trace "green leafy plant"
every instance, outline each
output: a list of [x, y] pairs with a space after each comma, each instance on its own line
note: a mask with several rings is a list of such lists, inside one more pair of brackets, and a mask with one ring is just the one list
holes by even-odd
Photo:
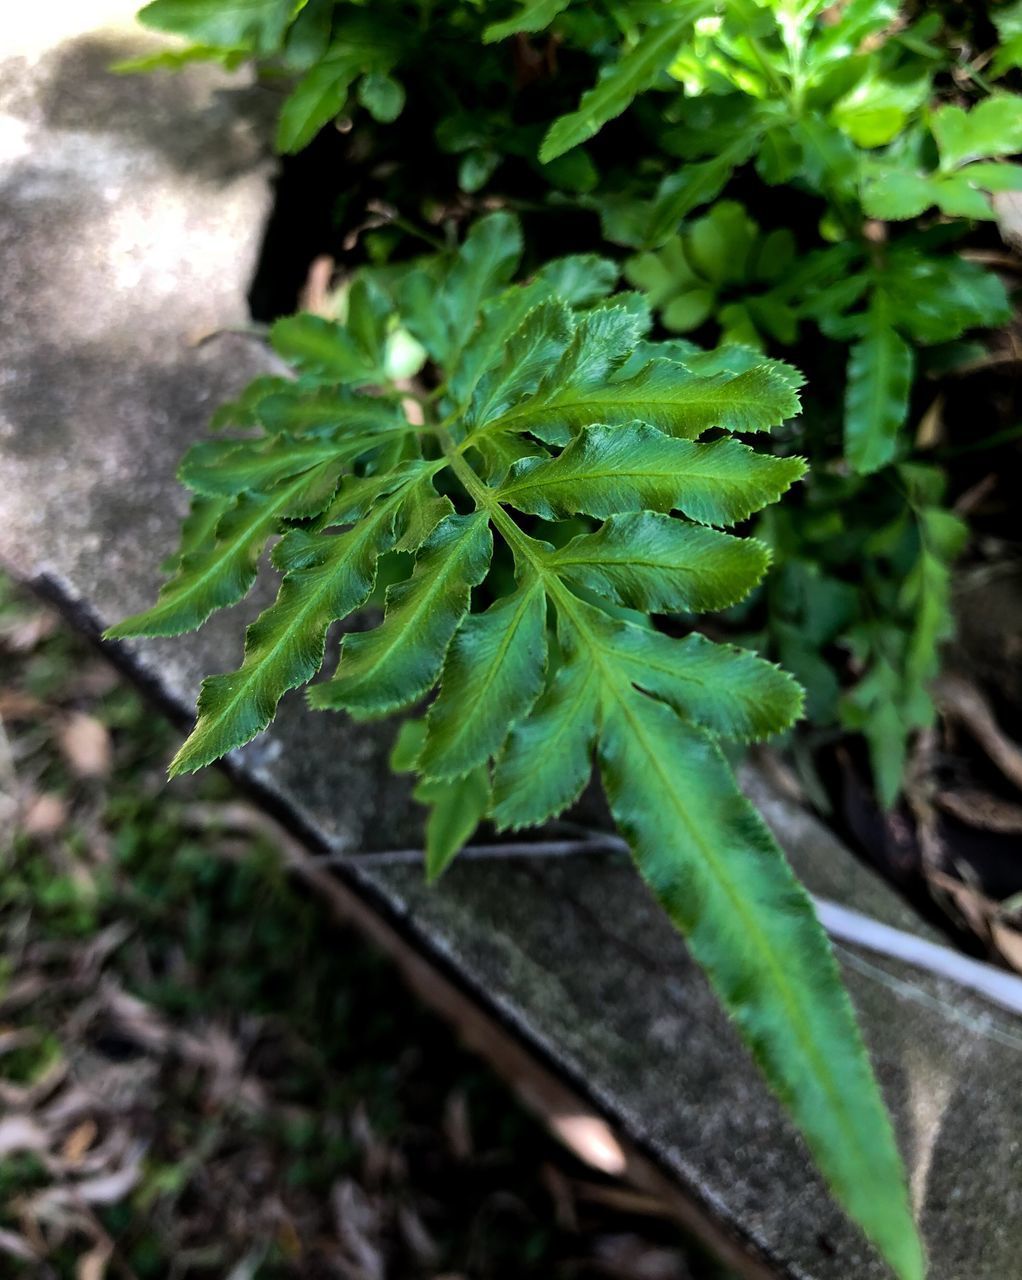
[[[833, 386], [836, 360], [844, 366], [842, 439], [810, 420], [802, 446], [814, 463], [811, 491], [832, 462], [878, 480], [853, 491], [868, 530], [870, 506], [898, 480], [884, 473], [912, 459], [911, 422], [927, 346], [943, 347], [970, 330], [1002, 325], [1010, 312], [1005, 287], [992, 271], [959, 258], [956, 243], [972, 224], [993, 219], [996, 195], [1022, 189], [1022, 167], [1008, 160], [1022, 145], [1022, 99], [1009, 88], [1022, 38], [1018, 4], [999, 4], [948, 20], [936, 5], [902, 11], [894, 0], [634, 0], [589, 6], [577, 0], [526, 0], [500, 9], [477, 0], [377, 0], [370, 6], [351, 0], [153, 0], [140, 15], [149, 26], [188, 37], [191, 47], [142, 61], [142, 66], [214, 57], [231, 67], [253, 57], [267, 75], [288, 83], [277, 138], [281, 151], [295, 151], [342, 114], [373, 128], [402, 129], [404, 103], [413, 99], [416, 124], [433, 132], [436, 164], [414, 180], [423, 213], [431, 217], [452, 186], [471, 196], [522, 196], [557, 217], [573, 206], [598, 212], [605, 240], [635, 252], [625, 271], [674, 333], [716, 326], [724, 340], [777, 350], [823, 336], [820, 377]], [[925, 689], [914, 712], [889, 725], [898, 749], [871, 754], [879, 791], [891, 800], [902, 780], [891, 772], [921, 720]], [[861, 653], [855, 630], [882, 606], [880, 596], [856, 594], [861, 609], [835, 638], [830, 652]], [[410, 185], [388, 154], [392, 201], [405, 206]], [[929, 634], [928, 669], [937, 666], [947, 614]], [[961, 49], [995, 41], [989, 61], [963, 62]], [[855, 728], [854, 700], [830, 703], [847, 728]], [[369, 249], [386, 259], [396, 244], [381, 234]], [[869, 682], [874, 659], [844, 664]], [[891, 678], [910, 684], [914, 674], [896, 662]], [[798, 228], [785, 225], [792, 198], [799, 205]], [[738, 208], [730, 193], [738, 191], [757, 221]]]
[[[929, 685], [938, 673], [939, 644], [950, 635], [951, 564], [968, 539], [966, 522], [942, 505], [947, 481], [939, 468], [912, 461], [889, 469], [885, 491], [869, 496], [869, 518], [847, 519], [845, 511], [862, 512], [868, 478], [833, 475], [821, 479], [801, 508], [787, 507], [766, 513], [759, 530], [782, 565], [767, 582], [769, 638], [755, 637], [758, 649], [772, 648], [805, 688], [808, 715], [824, 723], [838, 718], [863, 734], [871, 748], [879, 797], [885, 805], [895, 802], [905, 765], [905, 726], [921, 729], [933, 723]], [[850, 646], [854, 662], [867, 674], [845, 691], [823, 654], [840, 639]]]
[[[281, 579], [277, 599], [249, 628], [242, 666], [203, 684], [197, 726], [172, 765], [175, 773], [200, 768], [265, 728], [283, 692], [308, 682], [324, 663], [327, 628], [370, 600], [382, 565], [388, 581], [383, 621], [374, 629], [346, 634], [334, 673], [309, 688], [309, 705], [365, 719], [409, 709], [440, 685], [425, 717], [404, 726], [394, 764], [419, 774], [418, 796], [433, 806], [427, 829], [429, 875], [438, 876], [484, 816], [502, 830], [536, 825], [570, 805], [587, 784], [595, 757], [610, 806], [646, 881], [690, 945], [772, 1085], [796, 1119], [835, 1192], [904, 1278], [922, 1275], [922, 1261], [890, 1128], [827, 943], [802, 890], [764, 824], [738, 789], [720, 744], [778, 733], [798, 716], [802, 694], [787, 674], [750, 652], [654, 624], [659, 615], [686, 617], [731, 605], [761, 581], [770, 557], [763, 543], [725, 531], [773, 501], [804, 473], [801, 459], [758, 453], [733, 434], [767, 431], [797, 412], [799, 378], [791, 368], [739, 348], [706, 353], [648, 339], [649, 311], [637, 294], [613, 294], [618, 269], [607, 260], [585, 255], [551, 261], [523, 284], [511, 285], [522, 247], [517, 222], [504, 212], [477, 220], [459, 252], [358, 274], [348, 291], [344, 325], [305, 314], [277, 322], [271, 339], [299, 376], [262, 380], [220, 416], [255, 433], [200, 443], [185, 457], [180, 476], [196, 495], [175, 569], [154, 608], [111, 629], [111, 637], [177, 634], [246, 594], [265, 543], [280, 533], [270, 558]], [[411, 338], [424, 362], [417, 392], [406, 382]]]
[[[575, 799], [595, 757], [611, 807], [645, 875], [700, 959], [838, 1194], [904, 1277], [922, 1274], [889, 1134], [822, 941], [768, 834], [737, 791], [719, 746], [783, 731], [799, 713], [797, 686], [767, 661], [700, 635], [697, 615], [714, 609], [802, 681], [811, 720], [864, 735], [881, 803], [896, 803], [912, 734], [934, 721], [929, 689], [950, 631], [951, 568], [969, 532], [947, 503], [947, 478], [913, 433], [923, 380], [977, 354], [967, 335], [1007, 322], [1011, 301], [1000, 277], [959, 251], [1005, 195], [1022, 190], [1022, 100], [1014, 91], [1022, 29], [1020, 5], [899, 7], [893, 0], [616, 0], [525, 0], [500, 6], [472, 0], [153, 0], [141, 20], [193, 43], [133, 64], [152, 67], [211, 57], [232, 68], [250, 60], [283, 93], [276, 145], [294, 153], [337, 120], [356, 142], [350, 186], [334, 213], [363, 266], [336, 296], [339, 324], [307, 314], [277, 321], [270, 337], [297, 377], [259, 380], [218, 418], [253, 434], [202, 443], [181, 468], [195, 498], [174, 571], [155, 607], [114, 634], [177, 634], [248, 592], [266, 545], [281, 579], [279, 598], [251, 627], [241, 669], [205, 683], [197, 728], [174, 767], [196, 768], [260, 732], [285, 691], [312, 680], [324, 662], [327, 627], [367, 603], [385, 607], [379, 628], [345, 635], [335, 673], [310, 687], [310, 705], [364, 718], [406, 710], [437, 692], [425, 715], [402, 728], [393, 765], [419, 774], [414, 795], [429, 806], [427, 868], [436, 876], [484, 818], [503, 829], [538, 823]], [[439, 249], [458, 224], [496, 206], [521, 212], [528, 228], [526, 282], [512, 285], [520, 257], [516, 223], [504, 212], [477, 219], [460, 251], [413, 259], [424, 233]], [[792, 350], [815, 387], [805, 418], [792, 425], [797, 379], [774, 355]], [[619, 266], [600, 255], [558, 256], [566, 247], [617, 252], [632, 293], [615, 293]], [[685, 338], [651, 339], [650, 311], [666, 332], [729, 345], [709, 353]], [[770, 429], [775, 452], [754, 451], [735, 436]], [[802, 471], [797, 452], [813, 465], [788, 502], [770, 505]]]
[[792, 232], [782, 227], [765, 236], [740, 204], [722, 200], [658, 249], [635, 255], [626, 262], [624, 270], [629, 282], [646, 293], [652, 307], [659, 309], [664, 328], [681, 333], [697, 330], [712, 317], [720, 327], [720, 340], [726, 344], [762, 347], [767, 336], [788, 344], [793, 341], [797, 321], [783, 282], [794, 268], [796, 245]]

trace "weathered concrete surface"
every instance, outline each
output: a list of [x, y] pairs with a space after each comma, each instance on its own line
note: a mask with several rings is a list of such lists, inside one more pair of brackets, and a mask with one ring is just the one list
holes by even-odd
[[[109, 80], [102, 68], [132, 44], [122, 31], [80, 35], [89, 10], [83, 1], [63, 43], [27, 42], [6, 64], [0, 125], [0, 559], [23, 579], [49, 587], [85, 624], [104, 625], [152, 599], [157, 560], [173, 543], [183, 502], [172, 475], [185, 444], [202, 433], [211, 406], [267, 363], [258, 343], [237, 334], [194, 345], [203, 334], [245, 322], [244, 296], [267, 204], [264, 103], [260, 95], [203, 67], [181, 79]], [[340, 873], [441, 965], [675, 1175], [701, 1203], [774, 1262], [779, 1274], [833, 1280], [872, 1280], [886, 1273], [828, 1198], [794, 1133], [766, 1091], [680, 943], [625, 864], [611, 858], [458, 863], [440, 890], [427, 891], [416, 868], [360, 860]], [[911, 1168], [936, 1280], [1008, 1280], [1022, 1271], [1022, 1189], [1017, 1175], [1022, 1119], [1018, 1074], [1022, 1029], [949, 983], [849, 954], [842, 959]], [[321, 846], [344, 852], [402, 847], [417, 842], [417, 814], [383, 763], [392, 732], [301, 713], [300, 700], [290, 697], [267, 739], [236, 754], [233, 768]], [[926, 932], [902, 905], [825, 832], [754, 777], [750, 783], [811, 889], [905, 928]], [[184, 714], [203, 674], [236, 665], [249, 603], [208, 625], [196, 638], [135, 646], [122, 651], [133, 670]]]
[[[160, 45], [131, 27], [131, 0], [118, 4], [123, 25], [90, 32], [87, 14], [96, 0], [83, 0], [67, 15], [67, 37], [49, 48], [27, 37], [21, 49], [6, 48], [0, 75], [0, 293], [0, 446], [3, 450], [5, 552], [31, 548], [35, 570], [59, 580], [76, 599], [106, 615], [147, 602], [157, 581], [156, 562], [174, 546], [173, 519], [187, 508], [174, 477], [182, 441], [203, 432], [213, 407], [266, 367], [266, 355], [256, 338], [218, 331], [248, 326], [245, 297], [269, 205], [272, 162], [266, 140], [277, 102], [239, 78], [202, 64], [177, 75], [113, 76], [108, 66]], [[247, 755], [247, 767], [300, 793], [313, 784], [321, 789], [332, 838], [361, 847], [395, 800], [365, 780], [379, 772], [386, 735], [365, 731], [347, 737], [344, 751], [312, 765], [319, 724], [307, 729], [293, 698], [283, 712], [299, 747], [283, 766], [277, 759], [281, 737], [259, 745]], [[139, 662], [155, 679], [174, 668], [177, 692], [190, 698], [205, 670], [232, 667], [240, 657], [243, 609], [210, 624], [205, 652], [160, 642], [140, 651]], [[113, 0], [101, 0], [105, 16], [116, 17]]]

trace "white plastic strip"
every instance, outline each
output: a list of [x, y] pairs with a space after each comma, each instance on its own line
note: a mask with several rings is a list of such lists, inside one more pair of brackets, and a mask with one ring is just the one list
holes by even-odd
[[817, 913], [823, 927], [833, 939], [910, 965], [950, 980], [979, 994], [991, 1002], [1016, 1014], [1022, 1014], [1022, 977], [963, 955], [949, 948], [885, 924], [856, 911], [825, 899], [813, 898]]
[[[929, 941], [909, 932], [887, 925], [853, 909], [814, 896], [813, 901], [822, 926], [834, 940], [908, 965], [954, 982], [1015, 1015], [1022, 1015], [1022, 977], [966, 956], [946, 946]], [[618, 837], [608, 833], [582, 839], [467, 846], [459, 856], [474, 859], [527, 857], [532, 858], [575, 856], [605, 852], [628, 853], [627, 845]], [[336, 855], [325, 860], [352, 863], [367, 868], [398, 864], [419, 864], [424, 856], [420, 849], [403, 849], [356, 855]]]

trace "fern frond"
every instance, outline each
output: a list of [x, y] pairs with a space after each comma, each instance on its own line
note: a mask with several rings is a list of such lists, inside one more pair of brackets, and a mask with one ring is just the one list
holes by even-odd
[[[790, 677], [750, 652], [658, 629], [654, 614], [696, 615], [743, 599], [769, 567], [767, 546], [724, 530], [774, 501], [805, 471], [802, 460], [754, 450], [727, 433], [766, 430], [797, 411], [798, 374], [745, 349], [705, 354], [687, 344], [648, 341], [648, 307], [630, 295], [606, 296], [616, 273], [596, 260], [567, 259], [512, 287], [521, 246], [515, 219], [498, 212], [478, 222], [459, 253], [355, 280], [346, 327], [303, 316], [276, 326], [274, 341], [300, 365], [300, 382], [270, 389], [246, 408], [266, 435], [196, 449], [181, 474], [201, 494], [174, 575], [153, 610], [116, 630], [123, 635], [192, 625], [248, 588], [267, 538], [281, 532], [270, 561], [281, 577], [278, 598], [249, 629], [242, 666], [204, 682], [196, 727], [171, 768], [195, 769], [254, 737], [269, 722], [283, 693], [310, 681], [324, 662], [327, 629], [367, 602], [381, 555], [415, 552], [409, 575], [389, 588], [382, 623], [344, 636], [335, 673], [308, 694], [312, 706], [377, 717], [435, 695], [425, 717], [401, 734], [400, 762], [421, 776], [414, 795], [433, 807], [426, 828], [428, 874], [437, 877], [486, 815], [503, 829], [531, 825], [563, 811], [588, 783], [595, 754], [609, 802], [644, 878], [686, 938], [771, 1083], [797, 1120], [832, 1188], [908, 1280], [919, 1280], [921, 1262], [894, 1141], [836, 967], [807, 900], [762, 822], [740, 793], [717, 743], [780, 733], [800, 715], [802, 693]], [[401, 414], [401, 390], [386, 380], [381, 354], [392, 322], [414, 334], [434, 359], [435, 393], [421, 399], [426, 421], [414, 424]]]

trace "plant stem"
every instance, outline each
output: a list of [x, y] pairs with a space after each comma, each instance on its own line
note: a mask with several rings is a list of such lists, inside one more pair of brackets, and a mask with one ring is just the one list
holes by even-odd
[[[605, 668], [600, 645], [582, 616], [581, 603], [561, 581], [546, 562], [543, 550], [536, 540], [523, 532], [505, 511], [494, 493], [476, 473], [462, 455], [442, 424], [437, 431], [443, 451], [454, 473], [476, 505], [485, 511], [514, 554], [516, 561], [526, 563], [543, 581], [544, 589], [559, 611], [570, 620], [577, 634], [585, 640], [598, 666]], [[604, 680], [613, 683], [610, 672], [603, 669]]]

